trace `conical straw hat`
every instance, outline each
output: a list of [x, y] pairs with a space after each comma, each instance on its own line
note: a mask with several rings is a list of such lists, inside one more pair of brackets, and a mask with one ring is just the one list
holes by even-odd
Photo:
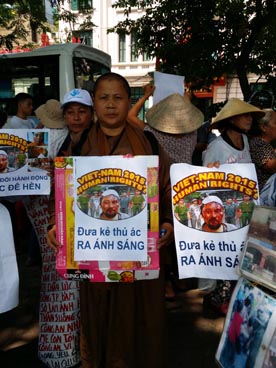
[[174, 93], [159, 102], [148, 110], [146, 114], [147, 123], [153, 128], [161, 132], [173, 134], [182, 134], [191, 132], [199, 128], [204, 120], [204, 116], [202, 112], [196, 107], [192, 104], [188, 98], [184, 97], [177, 93]]
[[234, 116], [241, 115], [239, 114], [251, 113], [254, 118], [258, 119], [264, 116], [265, 114], [263, 111], [253, 105], [250, 104], [237, 98], [231, 98], [218, 113], [214, 119], [213, 119], [211, 124], [211, 128], [214, 129], [218, 128], [220, 122]]

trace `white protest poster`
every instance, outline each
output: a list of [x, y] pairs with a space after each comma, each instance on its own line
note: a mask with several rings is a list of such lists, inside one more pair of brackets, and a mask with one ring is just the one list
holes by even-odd
[[49, 139], [49, 129], [2, 129], [0, 135], [0, 196], [31, 195], [50, 194], [50, 176], [48, 175], [49, 163], [48, 151]]
[[[74, 257], [75, 261], [139, 261], [143, 262], [147, 260], [147, 242], [148, 220], [147, 193], [147, 171], [150, 166], [154, 167], [158, 166], [158, 156], [137, 156], [133, 157], [115, 156], [105, 156], [101, 157], [74, 157], [75, 179], [74, 191], [75, 197], [74, 203], [75, 215], [75, 240]], [[81, 206], [80, 200], [84, 195], [88, 197], [88, 203], [85, 211]], [[127, 209], [123, 204], [128, 201]]]
[[172, 164], [171, 169], [172, 198], [175, 238], [179, 272], [180, 278], [197, 277], [201, 278], [234, 280], [238, 278], [237, 268], [240, 256], [246, 240], [249, 226], [254, 207], [258, 202], [258, 192], [256, 172], [253, 164], [234, 164], [222, 165], [218, 168], [210, 168], [188, 165], [190, 164]]
[[78, 282], [71, 280], [66, 280], [59, 275], [56, 270], [56, 257], [53, 251], [47, 244], [46, 238], [49, 215], [48, 209], [49, 205], [48, 196], [32, 196], [31, 199], [25, 206], [29, 218], [35, 230], [39, 243], [42, 261], [39, 312], [38, 354], [40, 360], [48, 367], [70, 367], [77, 365], [80, 361], [80, 352], [79, 345], [80, 333], [79, 302], [79, 287]]
[[184, 94], [184, 76], [174, 75], [155, 71], [154, 74], [154, 84], [156, 88], [153, 97], [153, 104], [157, 104], [160, 101], [174, 93], [179, 93], [182, 97]]
[[14, 243], [12, 225], [10, 216], [9, 212], [5, 206], [0, 203], [0, 215], [1, 235], [0, 258], [0, 276], [1, 280], [0, 287], [0, 313], [4, 313], [18, 306], [19, 300], [19, 278], [15, 248]]

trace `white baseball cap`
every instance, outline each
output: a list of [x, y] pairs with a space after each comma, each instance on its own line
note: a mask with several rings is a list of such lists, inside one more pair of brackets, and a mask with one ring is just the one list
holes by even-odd
[[208, 204], [209, 203], [214, 202], [220, 204], [223, 208], [223, 203], [219, 197], [212, 195], [208, 195], [210, 196], [205, 197], [203, 201], [202, 200], [202, 205]]
[[69, 92], [66, 93], [64, 97], [63, 102], [61, 106], [63, 108], [66, 104], [75, 102], [88, 106], [93, 106], [93, 104], [92, 99], [90, 94], [87, 90], [81, 89], [74, 89]]
[[112, 195], [120, 199], [120, 197], [117, 191], [112, 189], [107, 189], [109, 190], [105, 190], [102, 194], [102, 198], [103, 197], [107, 196]]
[[6, 151], [2, 150], [0, 150], [0, 155], [8, 157], [8, 155]]

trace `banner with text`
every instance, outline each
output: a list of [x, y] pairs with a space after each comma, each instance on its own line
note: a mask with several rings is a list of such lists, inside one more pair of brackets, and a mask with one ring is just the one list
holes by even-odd
[[[88, 260], [108, 261], [112, 260], [129, 261], [147, 261], [147, 169], [150, 158], [143, 156], [138, 156], [129, 158], [116, 156], [117, 157], [79, 157], [75, 158], [75, 235], [75, 260], [79, 261]], [[87, 192], [90, 187], [88, 207], [89, 211], [87, 213], [78, 205], [80, 196]], [[127, 213], [122, 205], [127, 198], [129, 202]], [[157, 163], [154, 158], [150, 165], [156, 167]]]
[[49, 163], [48, 153], [49, 139], [49, 129], [2, 129], [0, 135], [0, 197], [19, 195], [41, 195], [50, 193], [50, 176], [48, 175]]
[[80, 333], [79, 329], [80, 325], [79, 306], [79, 283], [71, 280], [64, 280], [58, 273], [55, 266], [56, 262], [56, 257], [53, 251], [47, 244], [46, 236], [49, 217], [48, 209], [49, 205], [48, 196], [32, 196], [30, 201], [25, 206], [29, 218], [36, 233], [39, 244], [42, 261], [41, 272], [41, 281], [39, 311], [38, 355], [40, 360], [49, 368], [71, 367], [77, 365], [80, 361], [80, 354], [79, 343]]
[[[135, 280], [156, 279], [159, 274], [159, 251], [157, 247], [157, 241], [159, 237], [159, 215], [158, 156], [138, 156], [134, 157], [122, 156], [106, 157], [76, 157], [55, 157], [55, 190], [57, 237], [62, 245], [56, 258], [56, 266], [59, 274], [66, 279], [77, 280], [88, 280], [92, 282], [131, 282]], [[82, 258], [93, 258], [90, 260], [82, 260], [76, 261], [75, 250], [78, 246]], [[143, 258], [144, 251], [146, 251], [146, 261], [141, 261], [132, 258]], [[123, 259], [113, 260], [117, 257], [122, 257]], [[89, 255], [83, 255], [86, 251]]]
[[172, 202], [174, 221], [175, 240], [180, 278], [197, 277], [215, 279], [238, 279], [237, 268], [240, 256], [245, 243], [254, 205], [258, 203], [258, 189], [256, 172], [254, 164], [240, 164], [222, 165], [218, 168], [209, 168], [180, 163], [171, 165]]

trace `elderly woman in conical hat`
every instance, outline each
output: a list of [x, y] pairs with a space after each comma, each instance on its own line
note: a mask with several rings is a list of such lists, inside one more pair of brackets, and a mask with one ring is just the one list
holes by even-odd
[[210, 143], [203, 155], [203, 165], [206, 166], [223, 164], [236, 163], [252, 163], [251, 159], [248, 141], [246, 134], [248, 133], [251, 128], [253, 122], [253, 118], [259, 118], [263, 116], [264, 112], [258, 108], [237, 98], [231, 98], [219, 112], [212, 122], [211, 129], [217, 129], [221, 132], [220, 136]]
[[[246, 134], [250, 131], [254, 119], [262, 117], [265, 113], [258, 108], [237, 98], [231, 98], [219, 112], [212, 122], [211, 129], [217, 129], [222, 133], [217, 138], [210, 143], [203, 155], [203, 165], [209, 167], [218, 166], [222, 164], [241, 163], [252, 163], [251, 159], [248, 139]], [[204, 296], [204, 304], [208, 306], [208, 304], [220, 313], [226, 314], [231, 295], [235, 282], [223, 280], [217, 283], [217, 280], [199, 279], [199, 288], [210, 292]], [[213, 301], [215, 295], [219, 296], [222, 295], [222, 290], [229, 295], [229, 300], [227, 297], [223, 298], [218, 298], [215, 305]]]
[[[132, 125], [137, 126], [146, 131], [152, 132], [170, 158], [171, 163], [185, 163], [192, 164], [192, 157], [197, 141], [197, 130], [202, 124], [204, 120], [204, 115], [196, 106], [192, 104], [188, 93], [181, 95], [178, 93], [174, 93], [161, 100], [146, 111], [146, 122], [138, 118], [138, 114], [145, 102], [155, 91], [155, 87], [151, 84], [144, 85], [144, 95], [133, 105], [128, 114], [128, 120]], [[177, 270], [175, 253], [168, 258], [175, 264], [173, 267], [167, 263], [165, 272], [166, 276], [166, 286], [165, 295], [167, 301], [175, 301], [175, 292], [172, 287], [171, 279], [173, 272], [172, 268]], [[173, 283], [179, 289], [185, 289], [187, 284], [186, 280], [178, 280], [175, 274], [173, 276]], [[169, 253], [171, 248], [167, 247]]]

